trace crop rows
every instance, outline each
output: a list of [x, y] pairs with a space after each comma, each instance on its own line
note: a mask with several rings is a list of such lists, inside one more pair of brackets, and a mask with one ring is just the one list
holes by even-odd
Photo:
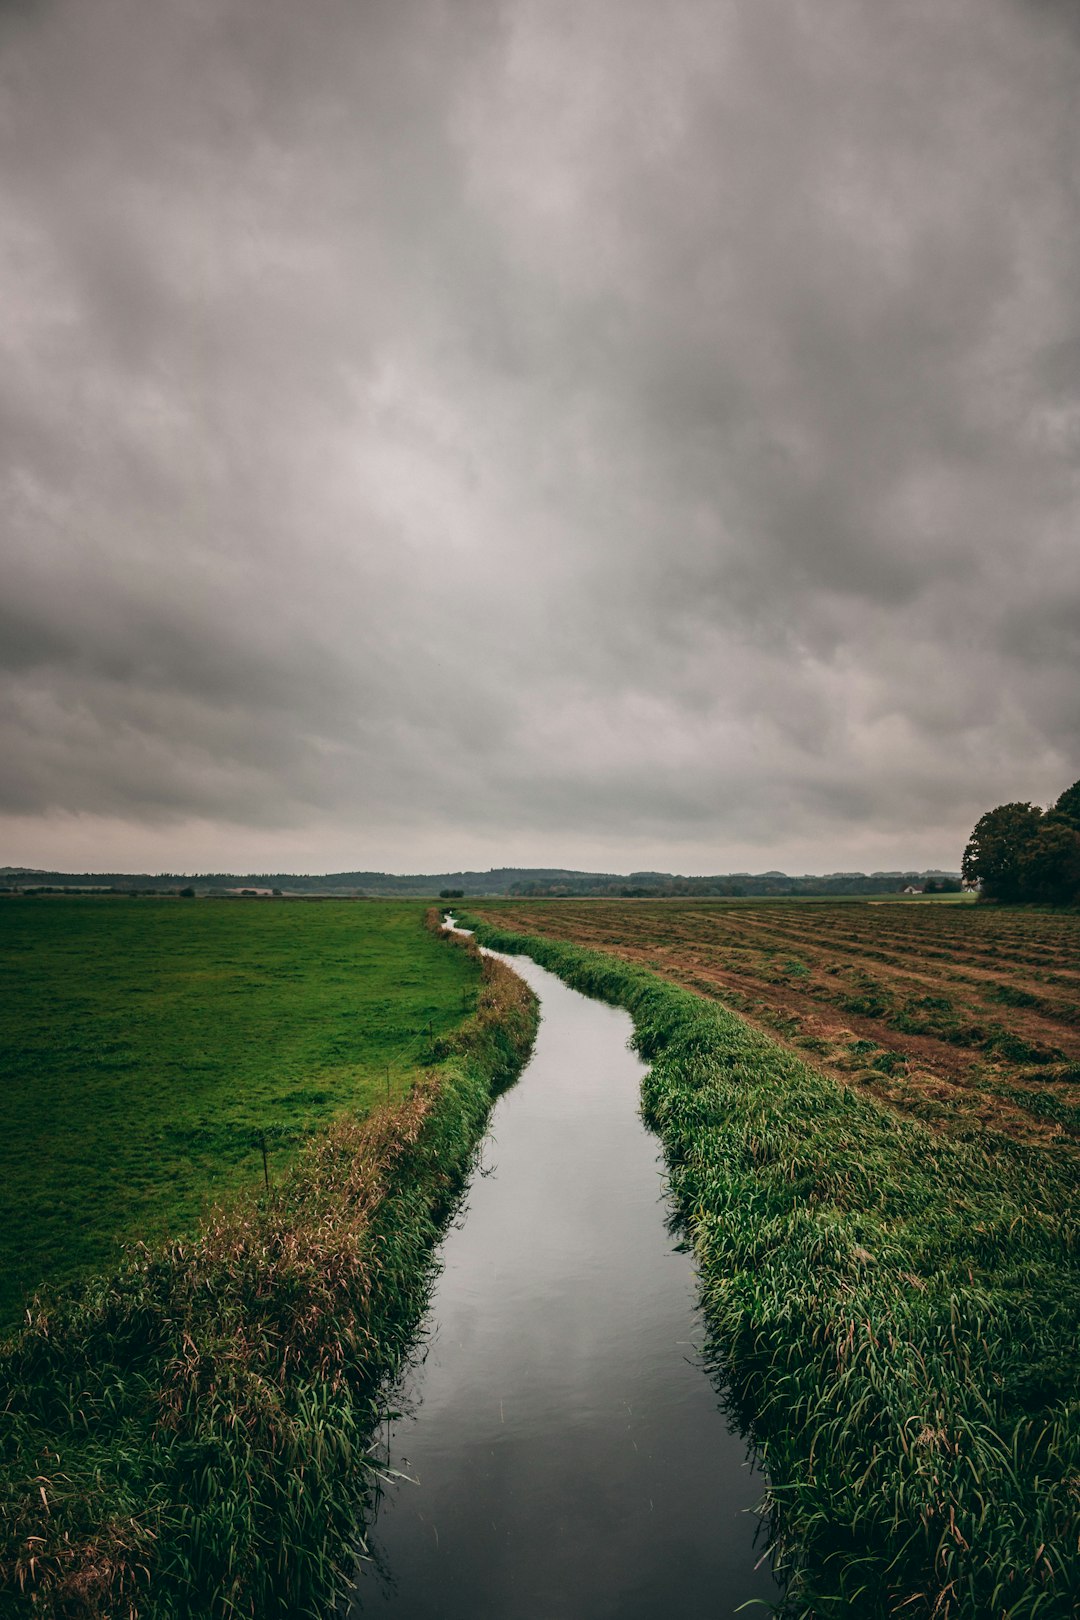
[[857, 1084], [885, 1105], [961, 1136], [990, 1132], [1068, 1155], [1080, 1139], [1080, 916], [1044, 911], [1009, 912], [963, 905], [852, 903], [723, 903], [700, 901], [561, 900], [484, 903], [482, 915], [498, 925], [612, 952], [710, 998], [722, 1001], [801, 1052], [816, 1067], [847, 1084]]

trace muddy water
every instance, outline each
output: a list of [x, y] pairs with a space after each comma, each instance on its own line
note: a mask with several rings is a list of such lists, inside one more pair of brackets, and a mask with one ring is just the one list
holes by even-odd
[[447, 1238], [418, 1358], [401, 1397], [403, 1416], [388, 1432], [389, 1467], [409, 1477], [384, 1496], [348, 1615], [427, 1620], [656, 1620], [662, 1617], [725, 1617], [746, 1601], [776, 1600], [756, 1514], [763, 1486], [738, 1436], [730, 1433], [696, 1351], [703, 1340], [691, 1261], [667, 1230], [657, 1142], [638, 1118], [638, 1094], [643, 1065], [626, 1046], [632, 1027], [627, 1013], [586, 998], [525, 958], [506, 958], [541, 998], [542, 1022], [534, 1053], [518, 1084], [499, 1101], [465, 1208]]

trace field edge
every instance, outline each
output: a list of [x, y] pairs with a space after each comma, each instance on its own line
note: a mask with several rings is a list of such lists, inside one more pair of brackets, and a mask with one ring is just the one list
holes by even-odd
[[1074, 1330], [1077, 1316], [1075, 1177], [1068, 1167], [998, 1166], [970, 1144], [949, 1141], [826, 1078], [735, 1013], [615, 956], [468, 918], [482, 944], [529, 956], [577, 989], [630, 1010], [636, 1046], [652, 1066], [643, 1084], [643, 1112], [663, 1141], [672, 1193], [695, 1244], [714, 1362], [767, 1464], [776, 1545], [788, 1584], [790, 1612], [823, 1620], [855, 1612], [869, 1620], [902, 1611], [939, 1620], [1056, 1620], [1075, 1613], [1078, 1577], [1075, 1484], [1080, 1465]]
[[[531, 1049], [538, 1021], [537, 1000], [516, 974], [485, 956], [477, 1010], [455, 1033], [435, 1040], [429, 1067], [404, 1099], [358, 1119], [339, 1119], [313, 1141], [277, 1190], [221, 1210], [196, 1238], [132, 1252], [122, 1269], [36, 1303], [27, 1326], [0, 1348], [0, 1408], [6, 1415], [0, 1451], [0, 1590], [11, 1615], [111, 1617], [169, 1620], [187, 1615], [317, 1613], [343, 1587], [360, 1541], [370, 1473], [365, 1444], [385, 1413], [394, 1375], [408, 1352], [429, 1288], [434, 1247], [464, 1185], [496, 1095], [516, 1078]], [[478, 953], [472, 941], [447, 937], [446, 948]], [[425, 925], [438, 931], [441, 916], [432, 908]]]

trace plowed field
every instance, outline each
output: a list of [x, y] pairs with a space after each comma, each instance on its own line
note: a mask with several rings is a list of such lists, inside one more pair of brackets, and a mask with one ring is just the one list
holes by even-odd
[[913, 1113], [934, 1126], [958, 1134], [997, 1132], [1059, 1152], [1075, 1152], [1080, 1141], [1080, 914], [917, 902], [747, 902], [560, 899], [484, 902], [470, 908], [500, 926], [600, 949], [643, 964], [676, 983], [731, 1006], [844, 1084], [859, 1085], [895, 1110]]

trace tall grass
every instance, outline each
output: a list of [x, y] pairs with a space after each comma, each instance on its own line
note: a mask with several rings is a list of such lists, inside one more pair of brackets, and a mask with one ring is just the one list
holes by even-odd
[[119, 1272], [33, 1306], [27, 1326], [0, 1354], [2, 1560], [6, 1613], [60, 1617], [262, 1617], [323, 1614], [347, 1578], [372, 1477], [365, 1447], [382, 1414], [385, 1390], [408, 1347], [430, 1282], [432, 1250], [469, 1167], [495, 1091], [515, 1077], [536, 1032], [536, 1000], [516, 976], [486, 958], [478, 1010], [458, 1033], [436, 1038], [430, 1069], [404, 1100], [361, 1119], [341, 1119], [308, 1146], [280, 1188], [220, 1212], [196, 1239], [133, 1252]]
[[1080, 1435], [1076, 1168], [1018, 1144], [1008, 1153], [946, 1138], [826, 1079], [723, 1008], [602, 953], [480, 925], [477, 937], [500, 950], [524, 951], [576, 987], [631, 1010], [637, 1048], [652, 1065], [642, 1092], [646, 1117], [663, 1138], [673, 1194], [693, 1237], [716, 1369], [763, 1452], [792, 1614], [877, 1620], [894, 1613], [945, 1620], [1061, 1620], [1080, 1611]]

